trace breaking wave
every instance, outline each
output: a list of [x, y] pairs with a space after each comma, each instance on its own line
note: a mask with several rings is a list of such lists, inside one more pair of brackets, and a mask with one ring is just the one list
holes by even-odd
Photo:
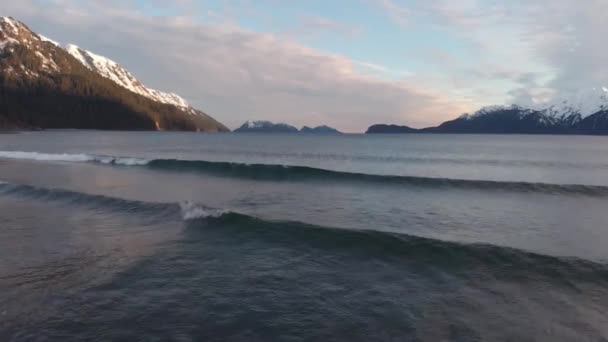
[[75, 154], [63, 153], [59, 154], [53, 153], [29, 152], [17, 151], [0, 151], [0, 158], [10, 159], [44, 161], [67, 162], [93, 162], [105, 164], [125, 165], [126, 166], [144, 165], [148, 164], [149, 160], [137, 158], [124, 157], [126, 158], [118, 157], [97, 156], [88, 154]]
[[354, 182], [436, 188], [451, 188], [477, 190], [523, 192], [572, 195], [597, 196], [608, 197], [608, 186], [573, 184], [560, 184], [508, 181], [477, 180], [370, 174], [338, 171], [304, 166], [279, 165], [275, 164], [252, 164], [195, 160], [163, 159], [148, 159], [128, 157], [99, 156], [86, 154], [56, 154], [33, 152], [7, 151], [0, 151], [0, 158], [64, 162], [83, 162], [122, 166], [136, 166], [159, 170], [178, 172], [195, 172], [222, 177], [229, 177], [265, 181], [297, 181], [338, 182]]
[[152, 214], [169, 218], [181, 217], [182, 220], [195, 220], [209, 218], [217, 218], [230, 212], [223, 209], [213, 208], [209, 207], [189, 201], [184, 201], [177, 203], [162, 203], [149, 202], [98, 195], [59, 189], [45, 188], [27, 185], [14, 184], [0, 180], [0, 195], [6, 195], [35, 200], [49, 202], [56, 202], [80, 207], [101, 208], [111, 211], [119, 211], [127, 213], [134, 213], [147, 215]]
[[8, 183], [0, 183], [0, 196], [10, 196], [42, 201], [65, 204], [73, 208], [92, 208], [96, 210], [119, 211], [128, 215], [142, 215], [148, 218], [184, 221], [188, 229], [217, 231], [223, 234], [248, 234], [248, 238], [298, 246], [309, 244], [322, 248], [345, 250], [351, 253], [388, 258], [396, 257], [407, 263], [413, 262], [430, 266], [429, 270], [439, 268], [455, 272], [463, 271], [484, 274], [491, 273], [497, 277], [544, 277], [567, 287], [582, 281], [608, 283], [608, 265], [578, 258], [542, 255], [513, 248], [486, 244], [468, 244], [421, 237], [398, 233], [373, 230], [361, 230], [327, 227], [298, 222], [282, 221], [271, 221], [223, 209], [212, 208], [186, 201], [179, 203], [155, 203], [117, 198], [57, 189], [52, 189]]

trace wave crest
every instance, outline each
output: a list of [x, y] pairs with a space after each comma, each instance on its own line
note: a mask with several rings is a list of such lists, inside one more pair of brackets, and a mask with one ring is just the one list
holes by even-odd
[[8, 183], [0, 183], [0, 195], [23, 197], [36, 200], [58, 202], [73, 207], [100, 209], [119, 212], [129, 215], [139, 215], [148, 220], [184, 221], [186, 225], [192, 229], [210, 229], [227, 234], [231, 232], [250, 235], [252, 239], [263, 239], [298, 245], [305, 243], [313, 244], [318, 247], [347, 249], [351, 253], [359, 253], [368, 256], [403, 258], [403, 262], [417, 261], [431, 267], [444, 268], [451, 271], [474, 269], [485, 269], [501, 277], [534, 277], [541, 275], [562, 282], [567, 282], [571, 279], [584, 280], [608, 283], [608, 265], [578, 258], [550, 256], [538, 254], [508, 247], [485, 244], [468, 244], [414, 236], [406, 234], [373, 230], [358, 230], [321, 226], [298, 222], [264, 220], [256, 217], [220, 209], [211, 208], [188, 201], [177, 203], [155, 203], [124, 199], [57, 189], [51, 189]]
[[208, 207], [189, 201], [184, 201], [179, 203], [182, 216], [183, 219], [187, 221], [192, 220], [212, 218], [218, 218], [225, 214], [230, 213], [231, 212], [223, 209], [212, 208]]
[[31, 160], [42, 161], [54, 161], [77, 162], [90, 162], [95, 160], [95, 157], [87, 154], [72, 154], [64, 153], [60, 154], [48, 153], [34, 152], [12, 151], [0, 151], [0, 158], [11, 159]]
[[151, 161], [146, 159], [126, 157], [95, 157], [92, 161], [104, 164], [116, 165], [131, 166], [141, 166], [146, 165]]
[[121, 157], [99, 156], [87, 154], [77, 154], [61, 153], [59, 154], [53, 153], [31, 152], [17, 151], [0, 151], [0, 158], [9, 159], [44, 161], [69, 162], [95, 162], [103, 164], [124, 165], [129, 166], [144, 165], [148, 164], [150, 160], [138, 158], [126, 157]]
[[150, 159], [127, 157], [100, 156], [84, 154], [54, 154], [34, 152], [6, 151], [0, 151], [0, 158], [48, 161], [85, 162], [123, 166], [136, 166], [165, 171], [184, 172], [197, 172], [222, 177], [230, 177], [266, 181], [298, 181], [366, 183], [434, 188], [452, 188], [483, 191], [501, 191], [593, 196], [608, 197], [608, 186], [573, 184], [559, 184], [512, 181], [477, 180], [408, 176], [369, 174], [331, 170], [304, 166], [297, 166], [274, 164], [251, 164], [228, 162], [221, 162], [197, 160], [161, 159]]

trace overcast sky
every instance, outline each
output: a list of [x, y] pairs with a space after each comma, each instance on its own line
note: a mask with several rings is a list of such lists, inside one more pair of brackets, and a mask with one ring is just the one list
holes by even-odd
[[329, 124], [345, 131], [362, 131], [372, 123], [395, 123], [418, 127], [434, 125], [485, 105], [539, 103], [566, 96], [581, 89], [606, 86], [607, 71], [608, 0], [518, 0], [500, 1], [478, 0], [203, 0], [18, 0], [0, 0], [0, 15], [14, 16], [34, 30], [64, 44], [72, 43], [117, 61], [148, 86], [179, 94], [196, 106], [234, 129], [247, 119], [263, 119], [301, 125]]

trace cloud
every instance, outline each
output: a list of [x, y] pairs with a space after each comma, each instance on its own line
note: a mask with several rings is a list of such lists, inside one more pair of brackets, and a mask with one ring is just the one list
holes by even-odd
[[363, 61], [353, 60], [354, 65], [359, 67], [369, 74], [378, 76], [382, 77], [389, 78], [397, 76], [397, 78], [401, 78], [414, 75], [409, 71], [390, 68], [379, 64]]
[[435, 123], [438, 119], [452, 117], [461, 110], [455, 102], [442, 95], [401, 80], [393, 81], [358, 72], [356, 62], [347, 57], [322, 52], [270, 34], [252, 32], [233, 25], [203, 24], [188, 16], [155, 17], [134, 11], [127, 5], [108, 9], [105, 2], [90, 2], [81, 7], [79, 1], [55, 0], [40, 8], [32, 1], [23, 1], [8, 8], [17, 18], [30, 24], [32, 28], [59, 41], [70, 42], [117, 60], [150, 86], [177, 92], [205, 111], [234, 128], [247, 119], [265, 119], [289, 122], [298, 125], [327, 123], [348, 131], [362, 131], [370, 124], [380, 122], [393, 122], [421, 126]]
[[608, 76], [608, 64], [605, 57], [608, 53], [608, 47], [604, 38], [608, 35], [608, 27], [605, 22], [605, 15], [608, 11], [608, 2], [601, 0], [591, 0], [585, 1], [585, 5], [581, 6], [580, 2], [569, 0], [561, 0], [554, 3], [555, 16], [547, 17], [540, 16], [540, 10], [535, 13], [540, 20], [533, 27], [534, 31], [540, 38], [539, 48], [546, 63], [558, 69], [557, 76], [549, 82], [550, 86], [561, 91], [570, 91], [586, 87], [592, 87], [606, 85]]
[[503, 93], [504, 102], [531, 104], [568, 99], [578, 93], [588, 91], [608, 84], [608, 64], [605, 60], [608, 50], [604, 37], [608, 36], [608, 28], [605, 24], [605, 15], [608, 11], [608, 2], [604, 0], [556, 0], [552, 1], [530, 0], [517, 0], [506, 2], [495, 2], [480, 0], [469, 0], [459, 1], [440, 0], [421, 4], [415, 12], [429, 17], [433, 23], [469, 46], [470, 51], [475, 51], [474, 66], [452, 65], [453, 71], [461, 67], [470, 69], [472, 77], [461, 77], [470, 84], [479, 82], [495, 86], [497, 82], [504, 82], [498, 89]]
[[[361, 0], [366, 5], [372, 4], [390, 19], [379, 24], [371, 14], [369, 23], [362, 19], [354, 26], [338, 17], [327, 17], [312, 10], [306, 15], [295, 13], [295, 35], [261, 33], [244, 29], [236, 18], [255, 17], [264, 22], [273, 14], [256, 9], [248, 0], [223, 0], [227, 7], [210, 10], [199, 1], [183, 0], [179, 3], [156, 0], [145, 2], [134, 0], [120, 1], [24, 0], [3, 3], [3, 10], [29, 24], [34, 29], [56, 40], [75, 43], [118, 61], [150, 86], [179, 93], [197, 106], [233, 127], [248, 119], [265, 119], [311, 125], [326, 123], [350, 131], [361, 131], [371, 123], [390, 122], [418, 126], [433, 125], [483, 105], [516, 103], [533, 104], [564, 98], [582, 89], [608, 87], [608, 65], [605, 61], [608, 49], [604, 41], [608, 31], [604, 16], [608, 11], [608, 0], [517, 0], [502, 2], [487, 0], [437, 1]], [[328, 42], [331, 37], [354, 56], [329, 53], [296, 42], [302, 34]], [[283, 1], [267, 0], [278, 7]], [[371, 9], [363, 5], [359, 11]]]
[[404, 6], [398, 3], [394, 0], [368, 0], [373, 4], [377, 6], [384, 11], [391, 20], [397, 24], [401, 26], [405, 26], [409, 23], [412, 13]]
[[295, 28], [292, 29], [287, 32], [287, 36], [293, 36], [297, 38], [316, 38], [323, 35], [337, 36], [341, 38], [353, 39], [361, 36], [365, 31], [360, 27], [343, 22], [320, 16], [312, 15], [305, 15], [300, 18]]

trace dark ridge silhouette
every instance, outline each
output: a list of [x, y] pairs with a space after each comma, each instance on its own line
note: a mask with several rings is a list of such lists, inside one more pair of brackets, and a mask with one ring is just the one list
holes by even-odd
[[417, 129], [411, 128], [407, 126], [402, 126], [391, 124], [392, 125], [382, 124], [377, 124], [371, 126], [367, 129], [366, 134], [387, 133], [416, 133], [420, 131]]

